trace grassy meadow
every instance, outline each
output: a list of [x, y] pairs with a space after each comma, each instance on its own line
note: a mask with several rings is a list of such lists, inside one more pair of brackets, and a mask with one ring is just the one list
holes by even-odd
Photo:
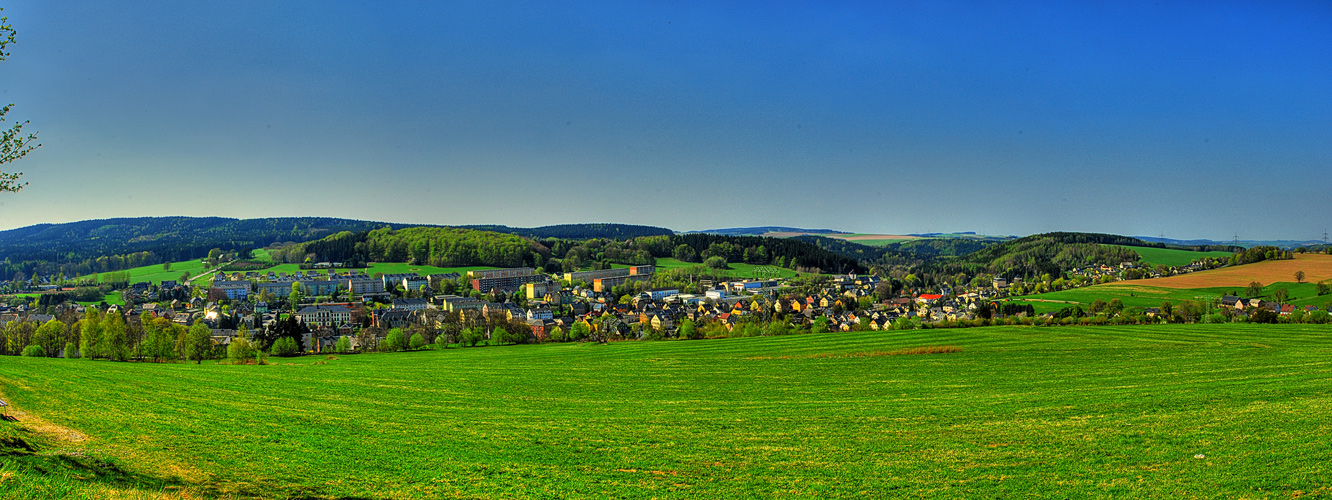
[[[0, 498], [178, 498], [245, 497], [338, 498], [1013, 498], [1019, 497], [1256, 498], [1332, 494], [1332, 330], [1327, 327], [1237, 324], [1078, 328], [992, 328], [829, 334], [719, 340], [515, 346], [280, 360], [270, 366], [117, 363], [25, 358], [0, 358], [0, 393], [20, 410], [18, 423], [0, 422]], [[927, 346], [955, 346], [952, 354], [890, 354]]]
[[[170, 263], [170, 270], [164, 270], [163, 264], [156, 264], [128, 269], [131, 283], [136, 282], [151, 282], [159, 285], [163, 280], [173, 281], [179, 281], [183, 273], [188, 271], [191, 277], [197, 276], [201, 273], [210, 269], [198, 259]], [[100, 283], [103, 274], [96, 274], [92, 276]]]
[[[730, 277], [745, 279], [762, 279], [778, 277], [785, 278], [795, 277], [801, 274], [793, 270], [771, 266], [749, 264], [745, 263], [728, 263], [729, 269], [719, 271], [720, 273]], [[657, 270], [666, 270], [683, 268], [702, 267], [700, 263], [685, 262], [672, 258], [658, 258], [656, 264]]]
[[1221, 251], [1201, 252], [1185, 250], [1129, 246], [1119, 246], [1137, 252], [1141, 257], [1143, 262], [1150, 265], [1185, 266], [1200, 258], [1226, 258], [1232, 255], [1232, 252]]
[[[1198, 302], [1213, 303], [1225, 295], [1231, 294], [1243, 297], [1247, 295], [1245, 287], [1220, 287], [1188, 289], [1110, 283], [1102, 285], [1011, 298], [1009, 301], [1033, 306], [1038, 314], [1055, 311], [1077, 304], [1085, 309], [1096, 300], [1110, 301], [1117, 298], [1127, 307], [1159, 307], [1165, 300], [1177, 304], [1185, 300]], [[1332, 296], [1318, 296], [1315, 284], [1307, 283], [1279, 282], [1266, 285], [1260, 297], [1273, 300], [1277, 289], [1286, 289], [1289, 295], [1288, 303], [1298, 306], [1313, 305], [1322, 308], [1332, 303]]]

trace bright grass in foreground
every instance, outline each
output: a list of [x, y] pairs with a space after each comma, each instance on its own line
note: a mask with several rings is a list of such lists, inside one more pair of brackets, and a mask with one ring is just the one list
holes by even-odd
[[0, 359], [0, 396], [24, 412], [19, 423], [0, 423], [0, 498], [212, 497], [519, 498], [710, 498], [1277, 497], [1332, 493], [1332, 328], [1310, 326], [1172, 325], [1086, 328], [992, 328], [809, 335], [721, 340], [491, 347], [399, 354], [304, 358], [268, 366], [118, 363], [8, 357]]

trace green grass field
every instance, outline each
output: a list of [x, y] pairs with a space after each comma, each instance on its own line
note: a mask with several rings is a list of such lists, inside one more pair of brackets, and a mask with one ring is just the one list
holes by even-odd
[[[256, 496], [314, 498], [1101, 498], [1253, 498], [1327, 495], [1332, 489], [1332, 390], [1332, 329], [1294, 325], [1171, 325], [1144, 327], [1054, 328], [1003, 327], [716, 340], [486, 347], [402, 354], [301, 358], [271, 366], [116, 363], [6, 357], [0, 360], [0, 392], [23, 412], [18, 423], [0, 423], [0, 497], [8, 499]], [[958, 354], [878, 355], [889, 351], [931, 345], [958, 346]]]
[[[764, 266], [742, 263], [731, 263], [728, 270], [720, 271], [726, 276], [745, 279], [786, 278], [794, 277], [802, 274], [793, 270], [771, 266]], [[658, 258], [655, 266], [660, 270], [666, 270], [683, 268], [702, 267], [700, 263], [683, 262], [672, 258]]]
[[1145, 263], [1152, 265], [1183, 266], [1190, 264], [1198, 259], [1208, 257], [1214, 258], [1232, 256], [1231, 252], [1220, 251], [1202, 252], [1184, 250], [1142, 247], [1126, 246], [1120, 246], [1134, 251], [1140, 255]]
[[[1228, 294], [1246, 295], [1244, 287], [1230, 287], [1187, 289], [1126, 285], [1108, 284], [1012, 298], [1012, 302], [1032, 305], [1038, 314], [1055, 311], [1074, 305], [1080, 305], [1085, 309], [1096, 300], [1109, 301], [1116, 298], [1120, 299], [1126, 307], [1159, 307], [1163, 301], [1170, 301], [1175, 304], [1188, 300], [1211, 303]], [[1332, 296], [1317, 296], [1316, 284], [1287, 282], [1270, 284], [1264, 287], [1263, 297], [1271, 300], [1276, 289], [1286, 289], [1290, 295], [1287, 303], [1299, 306], [1314, 305], [1321, 308], [1332, 302]]]
[[[191, 278], [209, 269], [199, 260], [190, 260], [171, 263], [170, 270], [164, 270], [163, 264], [156, 264], [128, 269], [131, 283], [145, 281], [159, 284], [164, 280], [179, 281], [183, 273], [189, 271]], [[103, 274], [96, 274], [92, 276], [100, 282]]]

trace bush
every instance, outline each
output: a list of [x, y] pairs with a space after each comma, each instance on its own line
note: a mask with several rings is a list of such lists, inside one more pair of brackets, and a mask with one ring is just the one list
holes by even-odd
[[389, 331], [380, 349], [387, 352], [399, 351], [403, 350], [407, 345], [407, 340], [402, 330], [398, 328], [394, 328]]
[[282, 337], [275, 341], [271, 349], [273, 355], [284, 357], [296, 356], [299, 352], [299, 347], [296, 342], [292, 337]]
[[[227, 348], [227, 356], [231, 361], [244, 363], [254, 358], [258, 350], [253, 345], [247, 338], [241, 337], [236, 337]], [[289, 340], [289, 337], [283, 337]]]
[[728, 268], [727, 262], [725, 258], [717, 256], [707, 258], [704, 262], [704, 265], [710, 268], [723, 270]]
[[40, 346], [36, 345], [29, 345], [23, 349], [20, 356], [29, 357], [46, 357], [46, 353]]
[[410, 338], [409, 345], [412, 350], [418, 350], [422, 348], [426, 345], [424, 338], [420, 333], [416, 333]]
[[446, 349], [448, 345], [447, 335], [441, 334], [436, 337], [435, 341], [435, 345], [440, 349]]
[[65, 344], [65, 348], [64, 352], [66, 358], [74, 359], [79, 357], [75, 344], [71, 342]]
[[562, 342], [566, 341], [568, 336], [562, 328], [557, 326], [549, 332], [549, 339], [554, 342]]
[[461, 340], [460, 344], [472, 347], [474, 347], [484, 339], [483, 332], [475, 328], [467, 328], [461, 334]]
[[343, 336], [338, 339], [335, 346], [335, 351], [339, 353], [347, 353], [351, 351], [351, 347], [349, 337]]

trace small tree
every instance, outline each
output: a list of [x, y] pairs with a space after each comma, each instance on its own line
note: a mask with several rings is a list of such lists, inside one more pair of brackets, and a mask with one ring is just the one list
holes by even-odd
[[195, 360], [197, 364], [201, 364], [202, 360], [211, 356], [213, 344], [211, 329], [201, 322], [196, 322], [188, 331], [186, 336], [185, 357], [188, 360]]
[[1277, 302], [1282, 304], [1286, 303], [1289, 297], [1289, 291], [1285, 288], [1279, 288], [1272, 293]]
[[1260, 282], [1256, 281], [1252, 281], [1247, 288], [1248, 298], [1257, 297], [1261, 295], [1264, 287]]
[[400, 328], [392, 328], [386, 336], [384, 343], [383, 350], [388, 351], [402, 351], [407, 345], [407, 340], [403, 332]]
[[492, 332], [491, 337], [491, 341], [493, 345], [497, 345], [507, 343], [511, 341], [508, 332], [502, 327], [498, 327]]
[[239, 334], [230, 344], [227, 349], [227, 357], [234, 362], [247, 362], [255, 357], [258, 351], [247, 337]]
[[811, 333], [825, 333], [830, 331], [830, 320], [825, 316], [820, 316], [814, 320], [811, 329]]
[[679, 339], [694, 339], [699, 333], [695, 323], [691, 320], [685, 318], [680, 325], [677, 334]]
[[346, 353], [350, 351], [351, 347], [349, 338], [345, 336], [341, 336], [337, 341], [335, 345], [335, 351], [339, 353]]
[[296, 356], [299, 352], [299, 347], [294, 339], [290, 337], [282, 337], [275, 341], [272, 347], [272, 354], [281, 357], [289, 357]]
[[442, 335], [437, 336], [434, 343], [438, 349], [446, 349], [448, 345], [448, 335], [440, 334]]
[[549, 337], [551, 341], [556, 342], [563, 342], [567, 340], [567, 336], [563, 329], [557, 326], [550, 331]]
[[1301, 270], [1294, 272], [1294, 277], [1296, 278], [1297, 282], [1297, 284], [1302, 283], [1306, 276], [1306, 275], [1305, 271]]
[[415, 333], [417, 334], [412, 335], [409, 341], [409, 347], [413, 350], [418, 350], [422, 348], [427, 344], [424, 338], [420, 333]]
[[34, 344], [25, 347], [21, 352], [21, 356], [26, 357], [46, 357], [45, 350], [41, 346]]
[[728, 268], [727, 262], [725, 258], [718, 256], [708, 257], [704, 262], [704, 265], [710, 268], [715, 269], [723, 270]]

